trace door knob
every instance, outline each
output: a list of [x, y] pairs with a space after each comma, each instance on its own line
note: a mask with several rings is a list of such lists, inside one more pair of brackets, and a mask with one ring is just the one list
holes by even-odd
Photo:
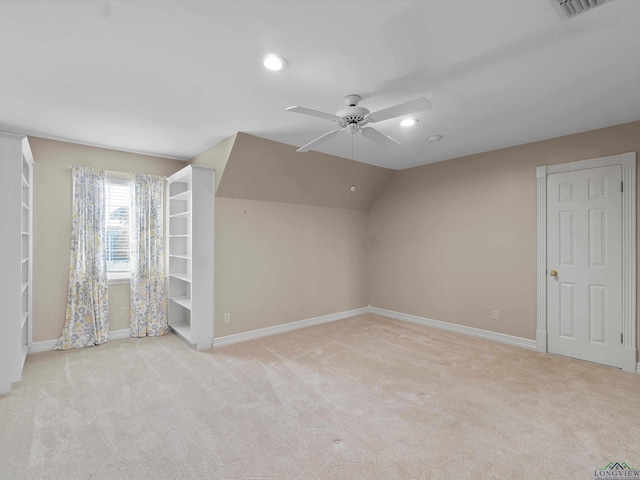
[[557, 276], [557, 271], [555, 270], [551, 270], [550, 272], [550, 276], [555, 277]]

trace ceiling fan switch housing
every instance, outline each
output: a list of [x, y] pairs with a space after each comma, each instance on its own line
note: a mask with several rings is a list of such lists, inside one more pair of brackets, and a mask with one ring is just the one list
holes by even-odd
[[360, 95], [352, 94], [344, 97], [344, 100], [347, 106], [356, 106], [359, 102], [361, 99]]

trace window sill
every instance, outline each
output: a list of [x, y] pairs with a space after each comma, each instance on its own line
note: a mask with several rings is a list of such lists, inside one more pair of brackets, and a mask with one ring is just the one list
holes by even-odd
[[126, 284], [130, 284], [130, 274], [125, 274], [127, 275], [109, 276], [108, 279], [108, 285]]

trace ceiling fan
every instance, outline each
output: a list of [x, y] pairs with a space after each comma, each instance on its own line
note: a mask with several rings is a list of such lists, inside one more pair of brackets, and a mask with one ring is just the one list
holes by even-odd
[[398, 141], [383, 133], [366, 125], [430, 109], [433, 105], [425, 98], [420, 98], [371, 113], [367, 108], [357, 106], [361, 99], [359, 95], [352, 94], [343, 98], [347, 107], [337, 111], [336, 115], [298, 106], [291, 106], [285, 110], [326, 119], [336, 122], [337, 127], [298, 149], [297, 152], [307, 152], [317, 145], [326, 141], [346, 131], [352, 134], [360, 133], [367, 138], [380, 146], [385, 147], [401, 144]]

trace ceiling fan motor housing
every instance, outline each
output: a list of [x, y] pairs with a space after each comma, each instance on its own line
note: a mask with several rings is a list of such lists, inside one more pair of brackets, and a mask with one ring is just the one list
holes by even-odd
[[286, 110], [334, 121], [338, 127], [328, 132], [298, 149], [297, 152], [306, 152], [316, 145], [332, 138], [345, 131], [352, 134], [361, 133], [375, 143], [384, 147], [401, 143], [378, 130], [365, 125], [426, 110], [432, 107], [431, 103], [423, 97], [377, 111], [372, 114], [368, 109], [357, 106], [361, 99], [359, 95], [352, 94], [343, 98], [347, 106], [339, 111], [335, 115], [299, 106], [290, 107]]
[[347, 107], [340, 110], [335, 115], [342, 118], [336, 122], [340, 127], [348, 127], [348, 131], [355, 134], [358, 130], [357, 126], [364, 126], [367, 122], [366, 117], [370, 112], [368, 109], [356, 106], [362, 98], [358, 95], [352, 94], [344, 97], [344, 100], [347, 105]]
[[352, 107], [348, 107], [340, 110], [335, 114], [339, 117], [341, 117], [341, 120], [345, 121], [345, 125], [351, 123], [359, 123], [364, 121], [366, 115], [370, 113], [368, 109], [361, 107], [354, 106]]

